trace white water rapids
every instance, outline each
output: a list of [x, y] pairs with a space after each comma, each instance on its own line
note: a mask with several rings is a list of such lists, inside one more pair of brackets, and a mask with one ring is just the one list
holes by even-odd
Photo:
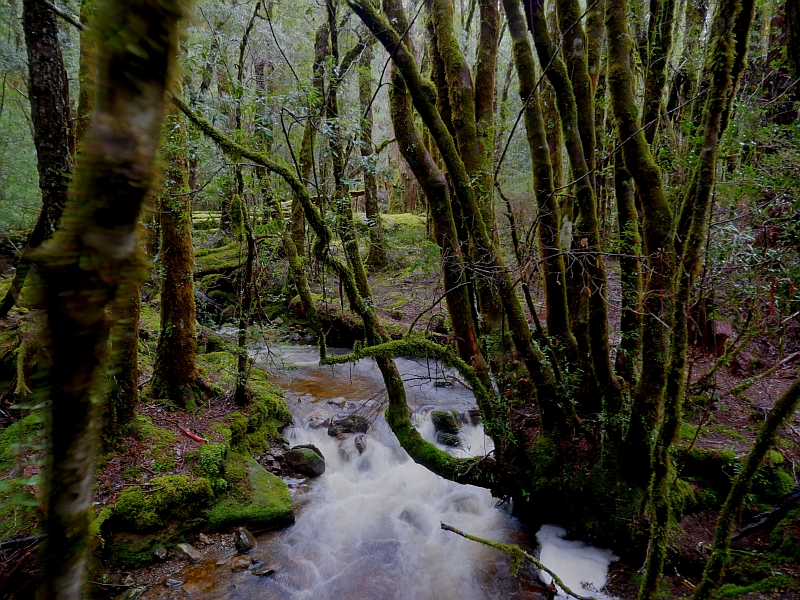
[[[288, 480], [297, 512], [296, 524], [284, 530], [263, 535], [250, 557], [275, 571], [271, 577], [258, 577], [246, 571], [232, 573], [229, 559], [186, 567], [179, 576], [191, 580], [180, 590], [169, 590], [170, 595], [146, 594], [147, 598], [318, 600], [425, 600], [542, 599], [540, 573], [525, 565], [516, 578], [510, 576], [508, 558], [504, 553], [440, 529], [440, 521], [484, 539], [516, 543], [531, 552], [536, 544], [529, 542], [518, 521], [487, 490], [446, 481], [413, 462], [400, 446], [383, 418], [386, 396], [380, 373], [372, 361], [334, 367], [319, 367], [316, 347], [286, 346], [268, 350], [262, 347], [253, 354], [257, 364], [273, 373], [272, 381], [283, 387], [295, 423], [283, 432], [292, 445], [312, 443], [325, 455], [326, 473], [312, 480]], [[436, 435], [428, 414], [435, 408], [453, 408], [462, 413], [475, 405], [473, 395], [457, 382], [441, 387], [450, 374], [442, 373], [433, 362], [397, 359], [397, 365], [404, 378], [412, 415], [424, 437], [433, 442]], [[588, 581], [589, 589], [603, 588], [609, 563], [616, 558], [609, 552], [560, 539], [557, 528], [546, 526], [539, 533], [541, 560], [577, 592], [589, 593], [580, 583]], [[359, 454], [352, 434], [341, 440], [327, 434], [327, 427], [310, 428], [308, 415], [319, 418], [321, 410], [328, 415], [355, 411], [373, 422], [366, 435], [366, 448]], [[460, 435], [461, 448], [448, 450], [463, 456], [488, 454], [493, 448], [480, 425], [465, 424]]]

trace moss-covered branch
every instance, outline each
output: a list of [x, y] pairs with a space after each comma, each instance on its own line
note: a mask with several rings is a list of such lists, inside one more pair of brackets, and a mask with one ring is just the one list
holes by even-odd
[[595, 600], [594, 596], [582, 596], [577, 594], [570, 589], [557, 574], [548, 568], [533, 556], [515, 544], [508, 544], [492, 541], [469, 534], [442, 522], [440, 525], [443, 530], [452, 532], [465, 538], [499, 550], [507, 554], [509, 558], [512, 575], [516, 576], [522, 563], [526, 560], [530, 562], [538, 569], [548, 574], [552, 577], [554, 583], [563, 590], [565, 594], [579, 600]]

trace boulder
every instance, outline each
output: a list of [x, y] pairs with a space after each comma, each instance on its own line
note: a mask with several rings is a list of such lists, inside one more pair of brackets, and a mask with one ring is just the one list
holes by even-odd
[[311, 477], [315, 477], [324, 473], [325, 469], [325, 462], [323, 457], [312, 449], [300, 447], [295, 447], [284, 455], [287, 464], [298, 473]]
[[181, 554], [192, 562], [198, 562], [204, 558], [204, 555], [188, 543], [181, 543], [176, 546], [176, 550]]
[[335, 437], [343, 433], [366, 433], [370, 425], [366, 417], [355, 414], [340, 414], [333, 418], [328, 428], [328, 435]]
[[448, 410], [435, 410], [431, 412], [431, 419], [437, 432], [444, 432], [450, 434], [458, 434], [460, 427], [460, 421], [458, 413], [453, 409]]
[[234, 544], [239, 554], [244, 554], [256, 547], [256, 540], [252, 533], [243, 527], [238, 527], [234, 534]]

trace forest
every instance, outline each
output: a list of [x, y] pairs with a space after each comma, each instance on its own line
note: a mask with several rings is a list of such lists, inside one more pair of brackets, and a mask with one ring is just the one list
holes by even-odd
[[800, 599], [800, 0], [8, 0], [0, 12], [0, 599], [405, 598]]

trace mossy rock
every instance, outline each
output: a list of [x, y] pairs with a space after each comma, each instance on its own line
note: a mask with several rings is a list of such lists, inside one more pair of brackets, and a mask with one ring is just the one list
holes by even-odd
[[335, 436], [345, 433], [366, 433], [370, 425], [366, 417], [362, 415], [352, 414], [348, 415], [334, 417], [327, 431], [328, 435]]
[[789, 511], [787, 515], [777, 524], [771, 533], [769, 539], [771, 552], [775, 559], [784, 562], [790, 562], [796, 564], [800, 563], [800, 506]]
[[242, 263], [243, 259], [241, 251], [243, 246], [238, 242], [233, 242], [218, 248], [201, 249], [195, 252], [195, 270], [194, 274], [195, 278], [200, 278], [210, 274], [219, 273], [228, 273], [240, 267]]
[[458, 413], [453, 409], [447, 410], [435, 410], [431, 412], [431, 419], [437, 432], [441, 432], [453, 435], [457, 435], [461, 428]]
[[437, 434], [437, 441], [442, 444], [447, 446], [456, 447], [460, 447], [461, 444], [459, 436], [456, 434], [449, 433], [444, 431], [439, 431]]
[[115, 507], [114, 519], [121, 529], [134, 532], [145, 532], [164, 527], [171, 522], [187, 523], [202, 520], [203, 513], [213, 499], [213, 492], [208, 477], [194, 478], [183, 475], [169, 475], [151, 479], [147, 488], [136, 487], [124, 490], [120, 495]]
[[239, 484], [239, 489], [247, 488], [249, 502], [243, 502], [233, 493], [213, 507], [209, 515], [209, 524], [213, 529], [222, 530], [241, 525], [260, 530], [278, 529], [293, 524], [295, 519], [294, 509], [288, 487], [282, 479], [268, 472], [252, 458], [247, 461], [248, 478]]

